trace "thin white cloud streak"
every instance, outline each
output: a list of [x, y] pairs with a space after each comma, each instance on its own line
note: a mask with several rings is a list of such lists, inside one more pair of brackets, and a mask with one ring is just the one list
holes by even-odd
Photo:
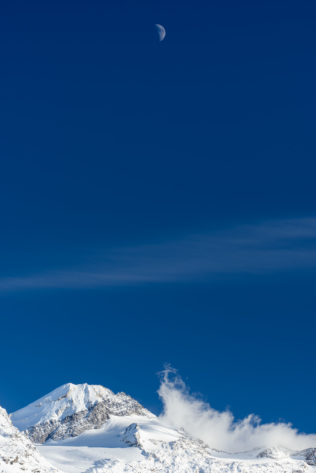
[[226, 275], [249, 274], [261, 274], [278, 271], [289, 271], [305, 269], [310, 270], [316, 269], [316, 217], [271, 221], [250, 225], [242, 225], [220, 231], [214, 231], [189, 235], [182, 238], [151, 244], [128, 247], [115, 248], [98, 257], [93, 265], [79, 264], [75, 267], [52, 271], [48, 269], [35, 274], [10, 276], [0, 278], [0, 291], [12, 291], [22, 289], [59, 288], [87, 288], [126, 285], [134, 285], [159, 282], [206, 281]]
[[161, 384], [158, 392], [163, 404], [164, 409], [161, 418], [167, 424], [178, 429], [182, 429], [193, 437], [201, 440], [214, 449], [230, 452], [238, 452], [251, 450], [257, 448], [281, 447], [296, 451], [316, 446], [316, 434], [306, 434], [300, 433], [288, 423], [271, 423], [263, 424], [257, 416], [251, 414], [238, 422], [230, 411], [218, 411], [205, 402], [190, 394], [184, 382], [172, 368], [164, 370]]

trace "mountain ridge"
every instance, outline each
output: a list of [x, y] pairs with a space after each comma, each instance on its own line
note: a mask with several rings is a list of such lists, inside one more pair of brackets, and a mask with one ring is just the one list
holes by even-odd
[[[155, 472], [176, 473], [229, 473], [233, 472], [246, 473], [316, 473], [316, 447], [300, 451], [292, 451], [275, 446], [275, 448], [260, 448], [247, 452], [238, 453], [220, 452], [184, 432], [167, 425], [163, 419], [154, 415], [135, 400], [124, 393], [115, 394], [106, 387], [95, 385], [66, 383], [11, 415], [12, 422], [23, 431], [21, 437], [38, 444], [37, 447], [42, 457], [61, 473], [151, 473]], [[8, 469], [3, 472], [12, 473]]]

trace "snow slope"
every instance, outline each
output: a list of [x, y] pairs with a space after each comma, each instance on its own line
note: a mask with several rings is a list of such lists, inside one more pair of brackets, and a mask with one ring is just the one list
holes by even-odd
[[281, 453], [273, 452], [278, 458], [272, 459], [269, 452], [259, 450], [246, 453], [231, 455], [227, 453], [213, 451], [201, 442], [190, 438], [182, 432], [178, 432], [164, 425], [157, 419], [146, 419], [135, 416], [128, 416], [124, 418], [114, 417], [98, 431], [92, 430], [86, 432], [75, 438], [71, 438], [59, 441], [51, 441], [39, 447], [41, 454], [47, 458], [50, 462], [67, 473], [133, 473], [151, 473], [155, 472], [176, 473], [233, 473], [302, 473], [315, 472], [316, 468], [306, 463], [305, 459], [302, 455], [297, 457], [293, 452]]
[[294, 452], [278, 447], [271, 449], [259, 449], [238, 454], [233, 454], [213, 450], [202, 442], [192, 438], [185, 433], [171, 428], [127, 395], [123, 394], [114, 394], [109, 390], [100, 386], [76, 385], [67, 384], [12, 415], [13, 422], [26, 432], [30, 438], [38, 438], [41, 444], [38, 448], [42, 456], [64, 473], [151, 473], [155, 472], [178, 473], [316, 473], [316, 449]]
[[0, 407], [0, 472], [3, 473], [58, 473], [56, 468], [54, 468], [41, 456], [36, 448], [26, 436], [13, 426], [6, 411]]

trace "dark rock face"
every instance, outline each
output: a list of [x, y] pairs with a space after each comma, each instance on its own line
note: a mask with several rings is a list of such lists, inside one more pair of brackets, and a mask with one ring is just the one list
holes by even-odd
[[307, 464], [312, 466], [316, 466], [316, 448], [309, 448], [298, 453], [303, 456]]
[[100, 428], [109, 418], [112, 415], [122, 416], [135, 414], [136, 415], [144, 415], [145, 409], [139, 403], [123, 393], [119, 393], [117, 401], [104, 401], [96, 403], [87, 409], [66, 417], [60, 421], [52, 420], [38, 424], [25, 431], [27, 435], [33, 442], [41, 444], [49, 440], [60, 440], [71, 437], [77, 436], [87, 430]]
[[127, 445], [135, 447], [141, 447], [139, 429], [137, 424], [133, 423], [126, 428], [124, 433], [123, 436], [123, 440]]
[[66, 417], [60, 421], [50, 421], [35, 426], [27, 430], [26, 433], [31, 440], [36, 443], [43, 443], [48, 440], [59, 440], [70, 437], [74, 437], [79, 435], [86, 430], [98, 428], [107, 421], [109, 417], [108, 410], [100, 403], [89, 409]]

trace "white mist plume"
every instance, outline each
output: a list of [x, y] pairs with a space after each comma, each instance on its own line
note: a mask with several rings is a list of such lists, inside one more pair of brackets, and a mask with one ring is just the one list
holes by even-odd
[[203, 401], [198, 399], [191, 394], [183, 381], [172, 368], [167, 368], [162, 374], [162, 380], [158, 393], [163, 403], [164, 410], [161, 419], [177, 429], [182, 428], [193, 437], [201, 439], [212, 448], [231, 452], [244, 451], [260, 447], [283, 447], [293, 450], [300, 450], [311, 447], [316, 447], [316, 434], [306, 434], [300, 433], [288, 423], [274, 423], [262, 424], [260, 418], [252, 414], [240, 421], [236, 421], [232, 413], [228, 411], [219, 412]]

